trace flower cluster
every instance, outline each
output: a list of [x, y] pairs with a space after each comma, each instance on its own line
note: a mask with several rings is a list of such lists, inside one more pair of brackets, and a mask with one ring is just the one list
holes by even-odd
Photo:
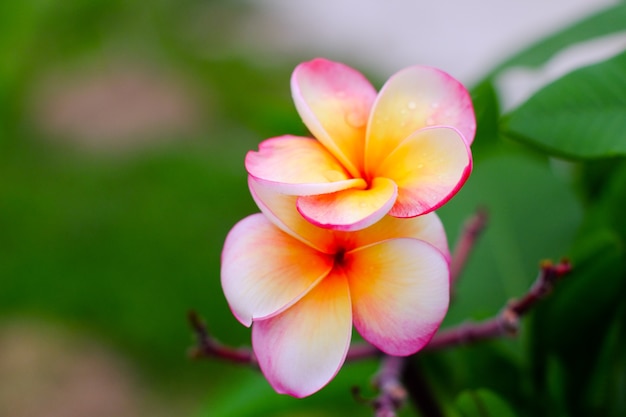
[[251, 193], [262, 213], [251, 215], [235, 225], [226, 239], [222, 256], [222, 288], [235, 317], [243, 324], [252, 327], [252, 345], [262, 371], [276, 391], [299, 397], [310, 395], [326, 385], [339, 370], [349, 349], [353, 325], [363, 338], [386, 354], [404, 356], [417, 352], [430, 341], [445, 316], [449, 299], [449, 252], [444, 228], [433, 211], [450, 199], [468, 178], [472, 165], [469, 147], [475, 134], [475, 117], [467, 90], [449, 75], [430, 67], [415, 66], [402, 70], [391, 77], [378, 93], [357, 70], [322, 58], [300, 64], [293, 73], [291, 85], [295, 107], [314, 138], [291, 136], [274, 137], [261, 143], [258, 152], [249, 152], [245, 161]]

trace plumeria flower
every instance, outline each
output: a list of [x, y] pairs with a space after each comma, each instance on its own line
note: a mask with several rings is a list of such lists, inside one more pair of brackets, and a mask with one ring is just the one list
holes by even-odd
[[298, 196], [296, 203], [298, 211], [310, 222], [321, 227], [346, 231], [362, 229], [373, 224], [387, 214], [401, 218], [410, 218], [433, 211], [445, 203], [458, 191], [469, 175], [472, 167], [470, 145], [475, 135], [475, 117], [470, 97], [463, 85], [447, 74], [431, 67], [415, 66], [404, 69], [392, 76], [378, 93], [362, 74], [346, 65], [319, 58], [296, 66], [291, 79], [291, 89], [297, 111], [315, 139], [296, 136], [275, 137], [261, 143], [258, 152], [249, 152], [245, 162], [248, 173], [257, 181], [281, 193]]
[[435, 213], [402, 220], [387, 215], [370, 227], [354, 232], [336, 231], [317, 227], [301, 217], [295, 207], [295, 196], [281, 195], [250, 178], [250, 186], [253, 196], [263, 213], [254, 214], [237, 223], [227, 236], [222, 255], [222, 287], [232, 312], [241, 323], [252, 328], [252, 345], [261, 370], [277, 392], [299, 397], [310, 395], [325, 386], [337, 373], [345, 360], [350, 344], [353, 325], [365, 340], [387, 354], [399, 356], [412, 355], [428, 343], [440, 325], [448, 308], [449, 296], [449, 252], [444, 228]]

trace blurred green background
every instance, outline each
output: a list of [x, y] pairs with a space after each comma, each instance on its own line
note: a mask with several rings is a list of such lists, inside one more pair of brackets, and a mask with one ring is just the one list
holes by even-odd
[[[374, 361], [347, 365], [327, 388], [309, 399], [297, 400], [274, 394], [258, 372], [217, 361], [192, 362], [185, 355], [194, 340], [185, 320], [188, 309], [197, 309], [218, 339], [232, 345], [249, 345], [249, 332], [231, 316], [219, 286], [219, 257], [224, 238], [235, 222], [256, 210], [247, 189], [243, 157], [263, 139], [285, 133], [306, 134], [290, 99], [289, 76], [295, 64], [310, 57], [306, 52], [270, 61], [236, 43], [237, 21], [246, 17], [252, 7], [239, 2], [186, 0], [66, 1], [31, 0], [0, 2], [0, 312], [0, 415], [8, 417], [46, 416], [296, 416], [372, 415], [371, 409], [352, 400], [348, 388], [357, 384], [370, 394], [369, 381], [378, 366]], [[574, 415], [609, 408], [613, 416], [624, 409], [624, 302], [623, 241], [626, 229], [617, 211], [624, 203], [624, 185], [613, 178], [626, 178], [622, 153], [576, 162], [554, 159], [515, 125], [524, 112], [503, 119], [491, 75], [472, 89], [479, 121], [474, 173], [459, 195], [440, 211], [453, 244], [466, 218], [482, 205], [490, 210], [490, 223], [460, 283], [445, 325], [492, 316], [511, 298], [523, 294], [534, 279], [540, 259], [570, 256], [583, 267], [553, 304], [539, 306], [541, 320], [529, 318], [520, 339], [497, 341], [417, 358], [447, 413], [464, 416], [452, 405], [466, 389], [486, 389], [505, 399], [522, 415]], [[584, 343], [585, 329], [595, 329], [596, 350]], [[571, 381], [577, 377], [595, 382], [591, 391]], [[383, 82], [367, 68], [361, 69], [378, 87]], [[605, 279], [605, 285], [593, 291], [593, 281]], [[577, 327], [562, 318], [575, 316]], [[536, 49], [532, 59], [547, 53]]]
[[[248, 344], [248, 330], [239, 325], [229, 312], [219, 284], [219, 259], [223, 240], [235, 221], [256, 210], [247, 190], [243, 156], [262, 139], [283, 129], [304, 132], [289, 98], [288, 79], [291, 69], [259, 63], [236, 52], [230, 42], [229, 24], [248, 12], [242, 5], [216, 1], [77, 1], [61, 2], [35, 1], [0, 3], [0, 117], [0, 327], [0, 381], [0, 416], [25, 416], [37, 409], [69, 416], [72, 401], [89, 403], [73, 415], [195, 415], [204, 403], [225, 390], [243, 371], [214, 362], [196, 363], [187, 359], [186, 351], [194, 342], [186, 322], [186, 312], [194, 307], [210, 322], [211, 330], [226, 342]], [[81, 384], [102, 379], [109, 383], [91, 390], [121, 391], [116, 385], [134, 377], [137, 387], [122, 395], [120, 408], [100, 408], [90, 396], [70, 388], [73, 365], [55, 366], [56, 361], [72, 362], [71, 355], [92, 357], [93, 347], [59, 349], [59, 338], [90, 346], [92, 342], [112, 351], [127, 371], [116, 379], [95, 373]], [[92, 391], [91, 396], [117, 397]], [[57, 388], [67, 378], [67, 388]]]

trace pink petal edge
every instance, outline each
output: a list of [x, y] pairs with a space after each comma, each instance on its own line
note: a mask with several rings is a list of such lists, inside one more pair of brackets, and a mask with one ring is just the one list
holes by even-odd
[[354, 177], [358, 177], [362, 167], [364, 141], [367, 123], [377, 92], [368, 80], [358, 71], [344, 64], [321, 58], [317, 58], [298, 65], [293, 72], [291, 79], [292, 96], [297, 110], [305, 124], [316, 138], [333, 154]]
[[361, 335], [369, 342], [387, 354], [401, 356], [413, 354], [421, 349], [430, 341], [442, 322], [448, 309], [449, 297], [449, 268], [448, 261], [440, 251], [424, 241], [406, 238], [385, 241], [346, 253], [346, 273], [348, 277], [353, 305], [354, 325]]
[[230, 308], [236, 318], [246, 326], [250, 326], [253, 320], [270, 317], [282, 312], [304, 296], [328, 275], [333, 266], [333, 257], [319, 252], [279, 230], [262, 214], [258, 213], [247, 217], [236, 224], [227, 236], [222, 253], [221, 284]]
[[288, 394], [300, 398], [313, 394], [325, 386], [338, 372], [345, 360], [350, 345], [352, 326], [350, 295], [346, 279], [341, 272], [335, 271], [314, 288], [309, 294], [281, 314], [270, 319], [255, 321], [252, 327], [252, 344], [260, 367], [267, 380], [278, 393]]

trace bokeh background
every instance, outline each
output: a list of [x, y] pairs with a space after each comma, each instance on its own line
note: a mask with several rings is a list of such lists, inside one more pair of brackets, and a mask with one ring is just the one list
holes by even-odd
[[[392, 73], [415, 62], [443, 68], [471, 87], [499, 62], [530, 43], [617, 1], [578, 0], [507, 2], [485, 0], [473, 2], [371, 1], [318, 2], [198, 0], [28, 0], [0, 2], [0, 417], [74, 417], [300, 415], [371, 415], [371, 410], [352, 401], [347, 389], [354, 384], [366, 387], [377, 363], [350, 364], [324, 392], [302, 402], [274, 394], [259, 373], [217, 361], [192, 362], [185, 354], [194, 341], [185, 319], [188, 309], [197, 309], [218, 339], [235, 346], [249, 344], [249, 332], [231, 316], [219, 286], [219, 259], [223, 239], [236, 221], [256, 210], [247, 190], [243, 158], [265, 138], [286, 133], [307, 134], [291, 102], [288, 79], [295, 64], [319, 55], [356, 66], [378, 86]], [[493, 213], [489, 229], [468, 269], [446, 324], [486, 317], [496, 313], [509, 297], [522, 294], [533, 280], [538, 260], [565, 256], [583, 214], [574, 191], [564, 186], [568, 166], [531, 164], [511, 151], [500, 158], [487, 158], [487, 148], [478, 146], [474, 154], [479, 165], [464, 191], [441, 212], [453, 243], [464, 219], [483, 204]], [[621, 37], [572, 53], [541, 73], [510, 73], [499, 80], [504, 104], [518, 100], [570, 64], [601, 58], [624, 44]], [[495, 360], [503, 366], [520, 361], [521, 341], [491, 345], [464, 373], [479, 372], [480, 360]], [[543, 201], [531, 222], [523, 221], [537, 201]]]

